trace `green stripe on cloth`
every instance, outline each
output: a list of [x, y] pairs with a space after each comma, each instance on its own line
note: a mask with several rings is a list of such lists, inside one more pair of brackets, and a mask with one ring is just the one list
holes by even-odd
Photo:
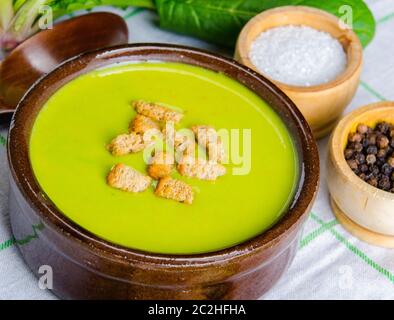
[[[391, 282], [394, 283], [394, 275], [389, 271], [374, 261], [358, 248], [352, 244], [336, 230], [334, 228], [330, 228], [330, 233], [341, 243], [350, 251], [356, 256], [359, 258], [372, 268], [377, 271], [384, 276]], [[319, 223], [319, 224], [324, 225], [325, 223], [316, 215], [312, 213], [310, 217]]]
[[304, 248], [305, 247], [309, 244], [315, 239], [321, 235], [325, 232], [329, 230], [338, 224], [338, 221], [335, 219], [329, 222], [325, 223], [324, 223], [318, 228], [310, 233], [306, 236], [300, 241], [300, 249]]
[[382, 101], [388, 100], [387, 99], [375, 90], [369, 85], [366, 83], [362, 81], [361, 80], [360, 85], [372, 95], [378, 99]]
[[[321, 225], [319, 228], [309, 234], [301, 240], [301, 248], [307, 246], [308, 244], [326, 231], [330, 231], [333, 236], [349, 250], [372, 268], [374, 269], [387, 278], [390, 282], [394, 283], [394, 275], [389, 271], [370, 258], [363, 252], [355, 246], [353, 245], [337, 231], [333, 227], [339, 223], [336, 219], [326, 223], [322, 220], [315, 214], [311, 213], [310, 217]], [[17, 243], [19, 245], [24, 245], [28, 243], [34, 239], [38, 238], [38, 232], [44, 228], [44, 224], [32, 225], [32, 234], [25, 237], [25, 238], [18, 240], [12, 238], [1, 243], [0, 244], [0, 251], [2, 251], [13, 246]]]
[[16, 239], [13, 237], [1, 243], [0, 244], [0, 252], [13, 246], [16, 244], [21, 245], [25, 245], [32, 241], [33, 240], [38, 238], [38, 232], [42, 230], [45, 226], [41, 223], [36, 225], [32, 225], [32, 233], [31, 235], [27, 235], [25, 238], [21, 239]]
[[0, 244], [0, 251], [2, 251], [8, 248], [13, 246], [15, 243], [15, 239], [13, 238], [10, 239], [5, 241], [1, 243]]
[[38, 232], [42, 230], [44, 227], [44, 226], [41, 222], [40, 224], [34, 225], [32, 225], [32, 229], [33, 233], [31, 235], [27, 235], [25, 238], [21, 239], [16, 239], [16, 243], [19, 245], [24, 245], [28, 243], [32, 240], [38, 238]]
[[122, 17], [126, 20], [136, 15], [145, 11], [145, 9], [143, 8], [136, 8], [134, 9], [130, 12], [125, 14], [125, 15]]
[[0, 145], [5, 146], [6, 144], [6, 138], [4, 136], [0, 135]]
[[377, 21], [378, 24], [385, 22], [392, 19], [393, 17], [394, 19], [394, 12], [393, 12], [389, 14], [385, 16], [384, 16], [378, 20]]

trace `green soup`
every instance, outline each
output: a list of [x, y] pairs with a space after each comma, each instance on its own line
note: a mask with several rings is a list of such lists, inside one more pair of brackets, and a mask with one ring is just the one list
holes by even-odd
[[[235, 245], [261, 233], [275, 223], [286, 209], [293, 197], [298, 179], [298, 162], [295, 147], [285, 125], [274, 111], [254, 93], [239, 83], [222, 74], [190, 65], [175, 63], [146, 62], [141, 63], [117, 65], [93, 71], [77, 78], [64, 86], [53, 95], [40, 112], [33, 127], [30, 144], [30, 156], [32, 167], [38, 182], [48, 198], [70, 219], [82, 227], [105, 240], [131, 248], [157, 253], [180, 254], [191, 254], [211, 252]], [[118, 157], [112, 156], [106, 149], [106, 144], [117, 135], [126, 132], [130, 121], [136, 115], [129, 102], [136, 99], [159, 102], [181, 108], [185, 114], [180, 126], [187, 127], [197, 124], [210, 124], [217, 128], [236, 129], [251, 129], [250, 170], [245, 174], [234, 174], [233, 170], [243, 166], [233, 161], [227, 165], [227, 174], [213, 182], [182, 177], [174, 172], [174, 176], [192, 185], [195, 191], [194, 204], [188, 205], [154, 196], [154, 186], [144, 192], [135, 194], [114, 189], [106, 184], [106, 175], [115, 163], [124, 163], [142, 172], [146, 172], [146, 166], [141, 153]]]

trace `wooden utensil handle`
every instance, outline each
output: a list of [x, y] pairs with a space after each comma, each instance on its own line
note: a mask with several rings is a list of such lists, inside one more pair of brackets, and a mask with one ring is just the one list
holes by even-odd
[[[3, 118], [3, 114], [8, 113], [13, 113], [13, 108], [5, 103], [3, 98], [1, 94], [0, 95], [0, 112], [1, 118]], [[1, 69], [2, 63], [0, 60], [0, 71], [1, 73]]]
[[6, 107], [5, 103], [4, 105], [1, 97], [0, 98], [0, 110], [2, 110], [6, 108]]
[[2, 96], [0, 94], [0, 112], [8, 111], [12, 111], [12, 108], [4, 102], [4, 100]]
[[10, 123], [12, 116], [14, 112], [14, 109], [10, 109], [7, 105], [3, 104], [1, 100], [0, 101], [0, 129], [3, 129], [8, 127]]
[[[0, 129], [2, 129], [8, 126], [11, 120], [14, 111], [15, 110], [5, 103], [1, 95], [0, 97]], [[0, 69], [1, 67], [1, 61], [0, 63]]]

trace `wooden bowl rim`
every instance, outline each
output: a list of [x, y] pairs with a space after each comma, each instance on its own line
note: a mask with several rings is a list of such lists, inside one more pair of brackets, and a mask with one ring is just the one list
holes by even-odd
[[[168, 266], [187, 266], [192, 267], [191, 262], [195, 265], [205, 265], [215, 263], [226, 263], [230, 260], [250, 255], [261, 250], [269, 250], [286, 237], [302, 222], [315, 198], [319, 183], [319, 159], [316, 142], [306, 121], [294, 103], [278, 88], [268, 80], [255, 72], [231, 59], [202, 50], [176, 45], [148, 43], [142, 43], [101, 49], [83, 54], [67, 61], [41, 79], [31, 88], [18, 105], [11, 124], [7, 148], [11, 177], [22, 194], [33, 210], [45, 222], [46, 226], [58, 233], [67, 234], [70, 238], [83, 244], [87, 250], [97, 251], [113, 259], [119, 257], [128, 261], [138, 261], [149, 265], [164, 264]], [[74, 77], [103, 66], [123, 61], [142, 60], [156, 60], [167, 56], [167, 61], [177, 61], [181, 63], [189, 63], [193, 60], [195, 64], [216, 71], [227, 68], [233, 73], [229, 76], [242, 84], [243, 79], [248, 79], [250, 89], [251, 83], [264, 87], [268, 95], [276, 97], [277, 103], [287, 110], [291, 121], [294, 125], [301, 144], [297, 149], [302, 160], [300, 178], [296, 193], [293, 198], [293, 203], [274, 226], [254, 237], [235, 246], [218, 251], [200, 254], [181, 255], [152, 253], [126, 247], [109, 242], [98, 237], [79, 226], [68, 218], [50, 201], [44, 201], [41, 195], [43, 192], [34, 177], [28, 154], [28, 148], [26, 122], [35, 118], [31, 110], [36, 104], [40, 109], [50, 94], [51, 87], [58, 87], [55, 91]]]
[[353, 220], [344, 212], [340, 208], [331, 195], [330, 200], [330, 204], [335, 216], [345, 229], [354, 236], [367, 243], [384, 248], [394, 249], [394, 236], [376, 232], [358, 223]]
[[345, 178], [346, 182], [351, 184], [361, 192], [373, 195], [376, 198], [387, 200], [394, 202], [394, 194], [377, 188], [370, 185], [355, 174], [348, 165], [344, 156], [344, 150], [342, 144], [343, 137], [349, 134], [349, 128], [358, 121], [359, 117], [367, 113], [373, 113], [385, 110], [392, 110], [394, 113], [394, 102], [388, 101], [384, 101], [382, 102], [372, 103], [355, 110], [346, 115], [338, 124], [333, 133], [329, 142], [330, 154], [332, 158], [334, 169], [338, 172]]
[[[263, 75], [278, 86], [286, 91], [301, 92], [309, 93], [329, 90], [340, 85], [353, 77], [362, 65], [363, 57], [363, 49], [360, 41], [357, 35], [350, 28], [346, 29], [342, 29], [339, 27], [340, 19], [337, 17], [323, 10], [306, 6], [284, 6], [264, 11], [254, 17], [245, 25], [240, 34], [236, 44], [240, 59], [240, 62], [257, 71], [258, 70], [251, 61], [249, 57], [249, 53], [250, 49], [247, 45], [246, 40], [248, 34], [254, 26], [262, 20], [271, 16], [290, 12], [291, 13], [306, 13], [310, 15], [314, 15], [319, 19], [324, 19], [327, 21], [334, 22], [338, 25], [338, 29], [342, 30], [350, 41], [349, 48], [346, 53], [347, 57], [347, 66], [343, 72], [339, 74], [336, 78], [328, 82], [308, 87], [304, 86], [292, 85], [281, 82], [273, 79], [264, 74]], [[289, 24], [286, 23], [282, 26], [289, 25]]]

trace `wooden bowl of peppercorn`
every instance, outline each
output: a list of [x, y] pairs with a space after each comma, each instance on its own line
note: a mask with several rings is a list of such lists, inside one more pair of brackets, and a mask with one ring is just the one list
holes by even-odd
[[341, 120], [332, 134], [329, 144], [329, 151], [327, 165], [327, 179], [331, 200], [332, 209], [339, 220], [347, 230], [364, 241], [380, 246], [394, 248], [394, 115], [394, 102], [380, 102], [363, 107], [352, 112]]

